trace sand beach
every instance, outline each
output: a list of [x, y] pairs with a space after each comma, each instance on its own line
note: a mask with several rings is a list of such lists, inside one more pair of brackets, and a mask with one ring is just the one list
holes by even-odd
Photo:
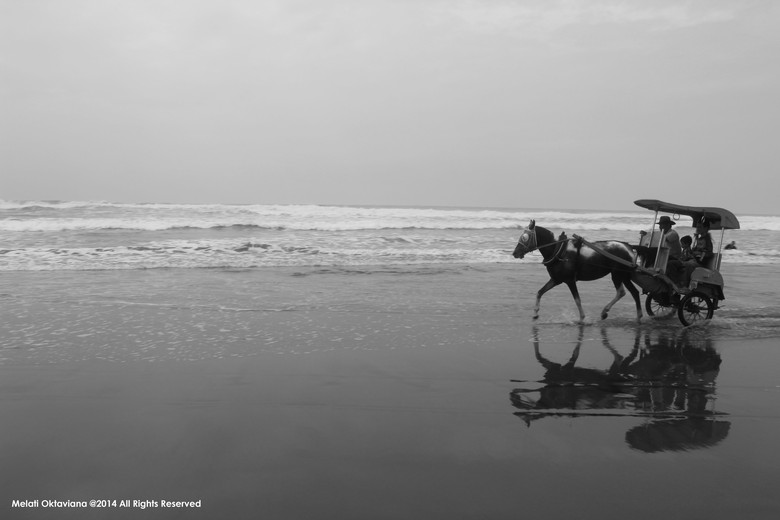
[[[91, 271], [3, 272], [0, 366], [0, 485], [4, 518], [427, 518], [707, 518], [773, 518], [780, 510], [780, 499], [774, 489], [780, 458], [774, 447], [780, 426], [779, 316], [774, 298], [778, 276], [775, 266], [743, 266], [725, 271], [732, 298], [707, 326], [683, 332], [677, 320], [635, 322], [631, 303], [620, 302], [606, 321], [597, 320], [598, 310], [612, 295], [608, 281], [580, 284], [587, 320], [581, 327], [568, 291], [559, 288], [545, 296], [539, 321], [531, 321], [532, 294], [544, 281], [544, 268], [532, 262], [502, 265], [449, 265], [344, 268], [182, 269]], [[578, 346], [578, 357], [567, 373], [566, 366]]]

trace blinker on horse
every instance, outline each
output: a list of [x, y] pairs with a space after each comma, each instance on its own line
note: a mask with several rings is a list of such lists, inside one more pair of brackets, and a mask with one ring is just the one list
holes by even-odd
[[[578, 239], [568, 239], [556, 240], [553, 233], [544, 227], [536, 225], [535, 220], [531, 220], [528, 227], [524, 230], [513, 253], [514, 257], [520, 259], [532, 251], [539, 250], [543, 257], [543, 263], [546, 267], [551, 279], [537, 292], [533, 318], [538, 319], [541, 296], [557, 285], [564, 283], [568, 286], [577, 306], [581, 322], [585, 317], [576, 283], [578, 281], [592, 281], [610, 275], [616, 290], [616, 296], [602, 309], [601, 318], [605, 319], [613, 305], [625, 295], [626, 288], [632, 296], [636, 304], [637, 320], [641, 319], [642, 315], [639, 293], [631, 280], [631, 271], [624, 265], [598, 252]], [[593, 243], [598, 248], [616, 257], [633, 262], [633, 253], [631, 247], [624, 242], [612, 241], [601, 241]]]

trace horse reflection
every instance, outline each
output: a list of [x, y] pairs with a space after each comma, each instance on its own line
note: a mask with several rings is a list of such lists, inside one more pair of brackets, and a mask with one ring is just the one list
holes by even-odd
[[540, 387], [514, 389], [510, 394], [511, 404], [520, 411], [514, 413], [530, 426], [533, 421], [552, 416], [634, 416], [646, 418], [646, 423], [629, 430], [625, 440], [632, 448], [648, 452], [690, 449], [714, 445], [727, 436], [730, 423], [716, 420], [722, 414], [708, 409], [715, 398], [715, 381], [722, 361], [708, 338], [692, 339], [685, 330], [675, 336], [663, 335], [651, 340], [650, 334], [637, 329], [631, 351], [624, 357], [611, 345], [606, 328], [601, 328], [601, 342], [611, 355], [611, 364], [603, 369], [576, 366], [583, 343], [585, 327], [580, 325], [572, 356], [564, 363], [554, 362], [541, 354], [538, 327], [532, 331], [535, 358], [545, 370]]
[[[619, 384], [628, 381], [623, 374], [627, 366], [636, 355], [636, 347], [626, 359], [622, 356], [607, 343], [605, 344], [613, 355], [613, 361], [609, 369], [603, 370], [576, 366], [582, 345], [585, 327], [580, 325], [576, 345], [569, 360], [563, 364], [554, 362], [544, 357], [540, 351], [538, 329], [534, 328], [533, 335], [534, 354], [537, 360], [546, 370], [541, 382], [546, 385], [539, 390], [539, 399], [532, 403], [524, 397], [527, 390], [515, 389], [511, 395], [514, 406], [531, 410], [578, 410], [619, 408], [621, 397], [619, 393]], [[540, 417], [530, 412], [524, 418], [527, 423]]]

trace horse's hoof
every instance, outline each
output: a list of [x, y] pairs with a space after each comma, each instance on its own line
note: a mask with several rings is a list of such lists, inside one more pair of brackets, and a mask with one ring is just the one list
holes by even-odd
[[533, 320], [537, 320], [538, 319], [538, 315], [534, 315], [532, 318]]
[[601, 319], [603, 320], [607, 318], [608, 317], [608, 313], [604, 312], [601, 315]]

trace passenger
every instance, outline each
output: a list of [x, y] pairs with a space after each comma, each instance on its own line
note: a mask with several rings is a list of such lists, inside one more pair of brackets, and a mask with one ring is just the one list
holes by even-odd
[[714, 256], [713, 249], [713, 244], [711, 236], [709, 232], [710, 226], [709, 222], [703, 218], [696, 224], [696, 240], [692, 250], [694, 257], [699, 264], [704, 265]]
[[680, 258], [683, 263], [695, 259], [692, 250], [692, 238], [689, 234], [681, 238], [680, 240], [682, 252]]
[[669, 216], [661, 216], [658, 222], [659, 227], [664, 234], [664, 246], [669, 248], [669, 256], [678, 259], [682, 256], [679, 234], [671, 228], [676, 224]]
[[663, 245], [669, 249], [669, 254], [666, 267], [666, 275], [674, 281], [679, 281], [685, 272], [681, 261], [682, 251], [679, 234], [671, 228], [676, 224], [669, 216], [661, 216], [658, 222], [659, 227], [664, 234]]
[[710, 223], [703, 218], [696, 224], [696, 241], [690, 251], [691, 257], [683, 262], [685, 274], [684, 283], [687, 285], [690, 281], [693, 271], [700, 266], [706, 266], [711, 258], [714, 256], [712, 239], [709, 232]]
[[690, 280], [690, 276], [694, 269], [699, 266], [699, 265], [694, 256], [692, 249], [692, 245], [693, 239], [689, 234], [681, 238], [682, 254], [681, 259], [685, 272], [685, 276], [683, 279], [683, 284], [687, 286]]

